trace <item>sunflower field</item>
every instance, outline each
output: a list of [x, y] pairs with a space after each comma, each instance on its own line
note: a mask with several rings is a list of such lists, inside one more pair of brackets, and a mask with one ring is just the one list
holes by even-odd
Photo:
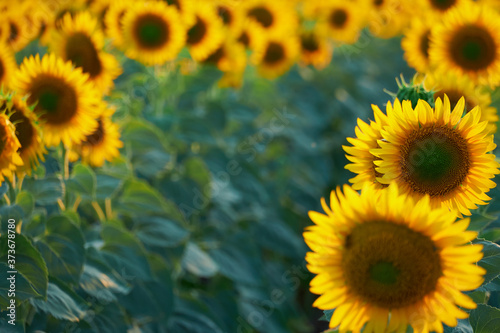
[[0, 281], [0, 333], [362, 333], [500, 333], [500, 169], [497, 145], [500, 99], [500, 0], [179, 0], [0, 0]]

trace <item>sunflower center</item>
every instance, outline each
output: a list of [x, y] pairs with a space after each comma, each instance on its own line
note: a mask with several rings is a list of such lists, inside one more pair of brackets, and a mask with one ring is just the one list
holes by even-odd
[[195, 25], [190, 28], [188, 32], [187, 43], [191, 45], [195, 45], [199, 43], [203, 40], [207, 33], [207, 28], [206, 24], [203, 20], [198, 17], [197, 18]]
[[330, 24], [334, 27], [339, 28], [343, 27], [347, 21], [348, 16], [345, 10], [341, 9], [336, 9], [330, 14], [329, 19]]
[[15, 112], [11, 115], [10, 119], [15, 125], [16, 131], [16, 135], [21, 145], [17, 152], [21, 152], [30, 146], [35, 133], [33, 126], [30, 121], [23, 113], [19, 111], [14, 109]]
[[101, 119], [98, 119], [98, 126], [96, 130], [91, 134], [87, 136], [84, 142], [84, 144], [92, 146], [95, 146], [103, 142], [105, 133], [104, 130], [103, 124]]
[[157, 49], [163, 46], [169, 39], [169, 28], [166, 22], [162, 18], [157, 16], [153, 14], [145, 14], [137, 19], [135, 23], [134, 31], [135, 39], [142, 48], [149, 49]]
[[431, 0], [430, 2], [433, 7], [439, 10], [444, 11], [448, 10], [450, 8], [456, 4], [456, 0]]
[[274, 19], [272, 14], [269, 10], [264, 7], [255, 7], [248, 12], [248, 16], [252, 17], [253, 18], [260, 23], [263, 27], [267, 28], [271, 26], [273, 23]]
[[496, 44], [492, 36], [488, 31], [481, 27], [471, 25], [463, 27], [454, 34], [449, 45], [449, 53], [453, 61], [459, 66], [467, 70], [481, 70], [489, 67], [495, 60], [497, 56], [496, 48]]
[[76, 33], [69, 37], [66, 44], [65, 51], [67, 59], [71, 61], [76, 67], [81, 67], [84, 73], [88, 73], [92, 78], [100, 74], [102, 70], [102, 66], [99, 57], [98, 53], [91, 39], [86, 35], [82, 33]]
[[310, 34], [306, 35], [304, 35], [301, 37], [301, 41], [302, 49], [312, 53], [313, 52], [317, 51], [319, 48], [319, 44], [314, 35]]
[[176, 7], [179, 10], [181, 10], [181, 8], [178, 0], [167, 0], [168, 5], [172, 5]]
[[279, 62], [284, 59], [285, 55], [285, 51], [282, 45], [278, 43], [274, 42], [270, 42], [266, 50], [264, 57], [264, 62], [270, 64], [274, 64]]
[[76, 113], [78, 105], [76, 91], [60, 78], [45, 75], [38, 78], [32, 85], [30, 89], [30, 95], [28, 99], [28, 104], [32, 104], [38, 101], [38, 103], [35, 108], [35, 112], [39, 113], [41, 119], [51, 124], [63, 124], [71, 120]]
[[4, 66], [3, 61], [0, 60], [0, 81], [3, 80], [5, 74], [5, 70]]
[[401, 148], [402, 156], [400, 162], [403, 180], [416, 192], [433, 196], [444, 196], [461, 185], [468, 173], [471, 164], [466, 140], [454, 129], [444, 126], [432, 126], [421, 128], [411, 133], [404, 144]]
[[387, 222], [368, 222], [357, 225], [347, 237], [342, 262], [347, 284], [352, 291], [368, 302], [384, 308], [395, 309], [413, 304], [435, 289], [437, 281], [442, 274], [439, 255], [433, 242], [430, 238], [403, 225]]
[[422, 35], [420, 41], [420, 50], [427, 60], [429, 58], [429, 54], [430, 38], [430, 29], [423, 34]]
[[247, 31], [246, 33], [246, 31], [242, 33], [238, 39], [238, 42], [242, 43], [244, 46], [248, 47], [250, 44], [250, 38]]
[[213, 64], [215, 65], [218, 64], [220, 60], [224, 58], [225, 54], [225, 51], [223, 46], [221, 46], [214, 52], [203, 61], [203, 62]]
[[217, 7], [218, 15], [223, 21], [225, 25], [229, 25], [232, 23], [233, 19], [231, 11], [230, 12], [229, 8], [223, 6], [219, 6]]
[[9, 39], [7, 39], [11, 42], [16, 41], [19, 36], [19, 30], [17, 26], [13, 23], [11, 21], [10, 26], [10, 30]]
[[373, 4], [375, 7], [379, 7], [383, 5], [384, 1], [385, 0], [374, 0], [373, 3]]

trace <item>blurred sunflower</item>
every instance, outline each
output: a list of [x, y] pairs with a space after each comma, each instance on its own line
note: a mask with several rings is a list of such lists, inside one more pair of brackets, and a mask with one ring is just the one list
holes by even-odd
[[185, 42], [185, 28], [181, 21], [178, 11], [174, 8], [162, 2], [146, 2], [134, 4], [125, 15], [123, 19], [123, 27], [125, 50], [127, 56], [148, 65], [162, 64], [169, 60], [173, 60], [184, 46]]
[[490, 133], [495, 133], [497, 128], [496, 123], [499, 119], [496, 108], [491, 105], [491, 93], [483, 87], [476, 86], [475, 84], [464, 77], [459, 78], [449, 72], [448, 74], [442, 75], [428, 74], [425, 79], [424, 83], [426, 90], [430, 90], [435, 91], [434, 99], [440, 98], [443, 99], [445, 94], [449, 97], [451, 109], [455, 107], [461, 97], [465, 97], [465, 112], [470, 112], [474, 107], [479, 106], [481, 110], [481, 117], [478, 121], [488, 121], [488, 125], [487, 128]]
[[371, 0], [371, 10], [368, 16], [368, 25], [371, 33], [380, 38], [391, 38], [401, 34], [408, 25], [410, 21], [407, 17], [412, 17], [412, 11], [414, 11], [414, 6], [413, 2], [408, 2], [397, 0]]
[[268, 32], [275, 33], [279, 31], [287, 33], [295, 32], [298, 25], [298, 21], [294, 3], [282, 0], [277, 0], [272, 2], [264, 0], [252, 0], [244, 2], [244, 11], [247, 17], [258, 23]]
[[301, 59], [300, 61], [302, 65], [314, 65], [317, 69], [321, 69], [325, 67], [330, 63], [333, 49], [327, 38], [314, 29], [310, 31], [303, 31], [300, 33], [301, 55]]
[[38, 31], [36, 35], [38, 37], [40, 45], [47, 45], [50, 40], [54, 24], [55, 16], [54, 12], [43, 2], [35, 1], [30, 1], [31, 5], [29, 11], [33, 23], [37, 27]]
[[382, 139], [381, 131], [388, 123], [388, 118], [376, 105], [372, 105], [375, 121], [370, 121], [370, 125], [358, 118], [356, 129], [355, 127], [356, 138], [347, 138], [347, 141], [353, 146], [342, 146], [346, 153], [346, 157], [351, 163], [346, 165], [345, 168], [350, 171], [357, 174], [356, 177], [349, 179], [354, 189], [359, 190], [367, 183], [376, 185], [379, 189], [386, 186], [378, 182], [377, 178], [383, 176], [376, 169], [375, 161], [381, 159], [371, 154], [370, 150], [379, 147], [378, 140]]
[[344, 1], [333, 1], [322, 5], [320, 8], [318, 15], [318, 21], [319, 29], [326, 31], [330, 38], [336, 41], [350, 44], [356, 42], [359, 37], [360, 32], [365, 22], [366, 14], [367, 10], [360, 7], [357, 3], [353, 3]]
[[164, 1], [170, 6], [175, 7], [179, 12], [181, 16], [181, 19], [185, 26], [190, 26], [195, 23], [195, 18], [194, 14], [195, 8], [198, 4], [195, 0], [162, 0]]
[[111, 38], [113, 45], [119, 49], [123, 49], [123, 18], [128, 10], [133, 4], [132, 0], [112, 0], [108, 9], [105, 14], [104, 19], [105, 32], [107, 37]]
[[259, 49], [255, 49], [252, 55], [252, 61], [257, 67], [258, 73], [262, 76], [269, 79], [274, 79], [288, 71], [295, 62], [300, 54], [300, 42], [297, 36], [293, 35], [289, 36], [283, 36], [280, 35], [276, 36], [270, 36], [265, 43]]
[[[24, 10], [19, 11], [15, 9], [9, 9], [9, 11], [4, 14], [4, 19], [6, 23], [5, 28], [6, 31], [3, 35], [7, 44], [11, 47], [14, 52], [17, 52], [21, 50], [33, 40], [38, 32], [37, 28], [32, 25], [26, 18]], [[23, 9], [24, 6], [20, 7]]]
[[458, 76], [464, 75], [476, 83], [495, 85], [500, 82], [500, 33], [500, 15], [484, 6], [468, 2], [461, 6], [449, 11], [444, 17], [441, 25], [436, 26], [431, 37], [431, 42], [429, 52], [431, 61], [440, 72], [453, 72]]
[[477, 204], [484, 205], [489, 198], [485, 193], [497, 185], [490, 179], [500, 172], [494, 154], [489, 154], [496, 146], [493, 142], [493, 135], [488, 135], [487, 122], [478, 122], [481, 117], [481, 109], [476, 107], [462, 118], [465, 105], [463, 97], [451, 112], [449, 99], [445, 96], [444, 103], [439, 97], [435, 103], [435, 111], [421, 99], [414, 110], [410, 101], [403, 101], [402, 105], [396, 98], [393, 106], [388, 102], [387, 107], [388, 124], [381, 132], [383, 139], [378, 141], [380, 148], [371, 149], [370, 152], [381, 159], [374, 162], [377, 166], [376, 171], [384, 175], [376, 179], [385, 185], [395, 180], [403, 191], [417, 197], [430, 194], [432, 207], [445, 206], [455, 210], [461, 214], [470, 215], [470, 209], [477, 209]]
[[104, 35], [98, 26], [98, 21], [87, 11], [75, 14], [73, 16], [68, 13], [63, 19], [61, 23], [60, 29], [54, 32], [49, 46], [51, 51], [64, 60], [69, 60], [77, 67], [81, 68], [83, 72], [88, 74], [90, 79], [104, 95], [114, 86], [113, 80], [121, 74], [121, 69], [119, 64], [114, 56], [103, 51], [104, 43]]
[[247, 57], [245, 49], [242, 45], [238, 43], [234, 40], [229, 37], [223, 44], [205, 59], [202, 62], [206, 64], [211, 64], [217, 66], [220, 71], [227, 72], [241, 72], [245, 70]]
[[15, 74], [12, 86], [20, 95], [29, 94], [27, 104], [37, 103], [34, 111], [40, 119], [43, 135], [43, 139], [47, 146], [56, 146], [62, 141], [68, 148], [73, 144], [81, 142], [84, 138], [95, 130], [98, 124], [95, 119], [101, 104], [100, 93], [88, 79], [88, 75], [83, 73], [80, 68], [74, 68], [70, 61], [66, 62], [52, 54], [47, 54], [41, 60], [38, 54], [34, 57], [25, 58], [19, 69]]
[[477, 236], [477, 232], [465, 231], [471, 221], [467, 218], [456, 222], [455, 214], [444, 208], [432, 209], [428, 195], [417, 201], [412, 197], [400, 193], [394, 183], [387, 190], [378, 190], [370, 186], [365, 187], [360, 194], [348, 186], [331, 193], [329, 208], [323, 198], [321, 202], [326, 215], [312, 211], [308, 213], [315, 225], [305, 228], [304, 239], [312, 251], [306, 254], [307, 268], [316, 275], [310, 283], [312, 293], [321, 295], [312, 305], [323, 310], [335, 309], [330, 321], [330, 328], [338, 327], [341, 332], [405, 332], [409, 324], [415, 333], [443, 332], [443, 323], [451, 327], [457, 326], [457, 319], [465, 319], [469, 314], [458, 307], [473, 309], [478, 305], [462, 291], [474, 290], [482, 284], [485, 270], [475, 264], [483, 257], [481, 244], [471, 245], [470, 241]]
[[240, 43], [249, 49], [257, 49], [262, 46], [265, 42], [266, 34], [264, 29], [257, 23], [253, 21], [248, 21], [244, 26], [237, 40]]
[[13, 74], [17, 67], [13, 52], [8, 46], [1, 42], [0, 43], [0, 85], [7, 86], [9, 85], [11, 79]]
[[20, 147], [19, 141], [15, 134], [15, 127], [9, 119], [9, 118], [5, 113], [9, 111], [5, 109], [0, 113], [0, 182], [4, 181], [4, 177], [11, 178], [17, 167], [23, 165], [23, 162], [17, 151]]
[[219, 48], [223, 41], [224, 37], [224, 27], [222, 19], [218, 15], [215, 8], [207, 3], [201, 3], [196, 6], [194, 14], [195, 18], [194, 24], [188, 29], [186, 43], [192, 58], [197, 61], [202, 61]]
[[444, 14], [448, 11], [457, 7], [461, 6], [469, 0], [425, 0], [420, 2], [423, 8], [421, 9], [426, 16], [433, 15], [437, 18]]
[[419, 72], [426, 72], [429, 68], [430, 64], [429, 55], [429, 49], [432, 23], [419, 19], [412, 20], [411, 26], [405, 31], [405, 35], [401, 42], [402, 48], [404, 51], [404, 56], [408, 64]]
[[244, 16], [243, 7], [242, 3], [237, 3], [232, 0], [212, 0], [215, 7], [219, 17], [220, 17], [229, 34], [233, 36], [239, 36], [242, 32], [244, 24]]

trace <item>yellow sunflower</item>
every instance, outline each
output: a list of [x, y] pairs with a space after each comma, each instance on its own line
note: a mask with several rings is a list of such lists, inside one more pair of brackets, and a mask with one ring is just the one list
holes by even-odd
[[300, 42], [296, 35], [286, 36], [279, 35], [277, 36], [270, 36], [267, 40], [259, 49], [255, 49], [252, 55], [252, 61], [257, 67], [258, 73], [262, 76], [269, 79], [274, 79], [288, 71], [295, 62], [300, 54]]
[[19, 69], [15, 74], [12, 86], [21, 95], [28, 94], [28, 105], [37, 102], [34, 111], [40, 119], [43, 135], [43, 139], [47, 146], [57, 146], [61, 141], [67, 146], [81, 142], [84, 138], [95, 130], [98, 124], [95, 119], [98, 114], [101, 103], [100, 93], [88, 79], [88, 75], [83, 73], [80, 68], [73, 68], [72, 63], [61, 59], [52, 54], [47, 54], [41, 60], [38, 54], [34, 57], [25, 58]]
[[16, 136], [19, 140], [20, 146], [17, 152], [20, 156], [23, 162], [23, 165], [18, 167], [16, 171], [18, 173], [24, 173], [31, 174], [31, 170], [37, 166], [40, 160], [44, 161], [43, 155], [47, 152], [42, 142], [41, 131], [38, 122], [38, 116], [33, 112], [34, 106], [28, 106], [25, 99], [16, 94], [0, 95], [0, 108], [9, 110], [10, 116], [10, 121], [14, 124]]
[[358, 118], [358, 125], [355, 129], [356, 138], [347, 138], [347, 141], [353, 146], [343, 146], [344, 151], [348, 154], [346, 157], [351, 163], [346, 165], [345, 168], [350, 171], [357, 174], [356, 177], [349, 179], [354, 189], [359, 190], [367, 183], [376, 185], [379, 189], [385, 186], [378, 182], [377, 178], [382, 176], [376, 169], [375, 161], [380, 159], [370, 153], [370, 150], [379, 147], [378, 140], [382, 139], [381, 131], [388, 122], [387, 116], [376, 105], [372, 105], [375, 120], [368, 124]]
[[195, 17], [194, 24], [188, 29], [186, 43], [192, 58], [197, 61], [202, 61], [220, 47], [224, 38], [224, 27], [222, 19], [218, 15], [214, 6], [207, 3], [198, 3], [194, 12]]
[[433, 15], [437, 18], [441, 16], [450, 10], [460, 6], [469, 1], [470, 0], [425, 0], [420, 2], [422, 6], [422, 10], [426, 16]]
[[183, 47], [185, 43], [185, 28], [178, 12], [175, 8], [162, 2], [145, 2], [136, 4], [128, 10], [123, 19], [123, 39], [125, 46], [125, 52], [128, 57], [135, 59], [147, 65], [162, 64], [169, 60], [174, 59]]
[[11, 79], [13, 74], [17, 67], [13, 52], [8, 46], [0, 42], [0, 85], [7, 86], [9, 85]]
[[110, 4], [109, 8], [106, 12], [104, 19], [105, 32], [107, 37], [111, 38], [113, 45], [122, 50], [124, 46], [123, 41], [123, 18], [128, 10], [132, 7], [133, 1], [131, 0], [112, 0]]
[[261, 48], [265, 44], [266, 36], [267, 35], [265, 31], [261, 26], [261, 25], [253, 21], [248, 21], [244, 26], [242, 30], [237, 39], [237, 41], [243, 45], [247, 48], [252, 50]]
[[402, 190], [415, 196], [430, 195], [432, 207], [444, 206], [456, 210], [459, 214], [470, 215], [470, 209], [477, 209], [477, 204], [484, 205], [489, 198], [485, 193], [497, 185], [490, 179], [499, 173], [498, 164], [495, 160], [495, 155], [489, 153], [497, 146], [493, 142], [493, 135], [489, 135], [486, 121], [481, 122], [481, 109], [476, 107], [462, 118], [465, 105], [463, 97], [451, 112], [449, 99], [445, 96], [444, 102], [438, 98], [433, 109], [421, 99], [413, 110], [410, 101], [403, 101], [402, 105], [396, 98], [393, 107], [389, 102], [387, 108], [388, 124], [381, 132], [383, 139], [378, 141], [380, 148], [371, 149], [370, 152], [381, 159], [374, 162], [377, 166], [376, 171], [384, 175], [376, 179], [381, 183], [386, 184], [396, 180]]
[[15, 134], [15, 128], [9, 118], [4, 111], [0, 113], [0, 182], [4, 181], [4, 176], [10, 179], [17, 167], [22, 166], [23, 162], [21, 158], [18, 153], [18, 150], [21, 146], [19, 141]]
[[327, 38], [317, 31], [313, 30], [311, 31], [302, 31], [300, 35], [301, 52], [300, 63], [305, 66], [309, 65], [313, 65], [318, 69], [323, 69], [331, 62], [333, 48]]
[[217, 66], [220, 71], [227, 72], [241, 72], [245, 70], [247, 57], [246, 52], [244, 46], [229, 37], [223, 44], [205, 59], [204, 58], [203, 63], [207, 64], [211, 64]]
[[468, 2], [463, 5], [451, 10], [443, 17], [441, 25], [435, 27], [432, 34], [429, 52], [431, 61], [439, 72], [453, 72], [458, 76], [465, 76], [474, 83], [495, 85], [500, 82], [500, 33], [500, 15], [484, 6]]
[[190, 26], [195, 23], [195, 19], [194, 12], [196, 7], [198, 3], [194, 0], [162, 0], [165, 1], [170, 6], [176, 8], [179, 12], [181, 16], [181, 19], [185, 26]]
[[465, 111], [470, 112], [474, 107], [479, 106], [481, 110], [481, 117], [478, 121], [488, 121], [488, 125], [487, 128], [490, 133], [495, 133], [497, 129], [496, 123], [499, 119], [496, 108], [491, 105], [491, 94], [485, 87], [477, 86], [466, 78], [464, 77], [457, 77], [451, 73], [449, 73], [440, 75], [428, 74], [424, 80], [425, 89], [435, 91], [434, 97], [436, 100], [439, 96], [443, 100], [445, 93], [448, 97], [452, 108], [457, 104], [461, 97], [465, 97]]
[[90, 79], [104, 95], [114, 86], [113, 80], [121, 74], [121, 69], [119, 64], [114, 56], [103, 51], [104, 43], [104, 35], [98, 26], [98, 22], [89, 12], [85, 11], [74, 15], [66, 14], [61, 23], [60, 29], [54, 32], [49, 46], [51, 51], [64, 60], [69, 60], [77, 67], [81, 68], [83, 72], [88, 74]]
[[96, 167], [102, 166], [106, 160], [111, 162], [115, 158], [120, 155], [119, 148], [123, 147], [123, 143], [120, 140], [119, 126], [112, 122], [110, 115], [101, 115], [98, 119], [98, 125], [97, 129], [86, 137], [81, 144], [72, 149], [73, 153], [69, 156], [71, 161], [76, 161], [80, 155], [83, 163]]
[[318, 15], [318, 19], [319, 29], [325, 31], [329, 37], [338, 42], [348, 43], [350, 44], [356, 42], [365, 23], [366, 15], [367, 11], [359, 8], [358, 4], [344, 1], [333, 1], [322, 5], [320, 8]]
[[457, 326], [457, 319], [465, 319], [469, 314], [458, 307], [473, 309], [478, 305], [462, 291], [474, 290], [482, 284], [485, 270], [475, 264], [483, 257], [482, 244], [471, 245], [470, 241], [477, 236], [476, 232], [466, 231], [470, 222], [468, 218], [457, 221], [454, 213], [444, 208], [433, 209], [428, 195], [418, 200], [401, 193], [395, 183], [387, 189], [378, 190], [370, 186], [364, 187], [360, 194], [348, 186], [331, 193], [329, 208], [323, 198], [321, 202], [326, 215], [312, 211], [308, 213], [315, 225], [306, 228], [304, 239], [312, 251], [306, 254], [307, 267], [315, 276], [310, 283], [312, 293], [321, 295], [312, 305], [323, 310], [335, 309], [330, 321], [330, 328], [338, 327], [340, 332], [366, 333], [381, 332], [406, 332], [409, 324], [416, 333], [443, 332], [443, 323], [451, 327]]
[[244, 25], [245, 20], [243, 6], [242, 2], [235, 2], [232, 0], [213, 0], [213, 5], [215, 6], [218, 16], [221, 18], [224, 25], [227, 29], [227, 32], [232, 36], [239, 36], [242, 32]]
[[244, 2], [244, 12], [248, 18], [258, 23], [269, 33], [275, 33], [279, 32], [290, 33], [295, 32], [298, 25], [298, 20], [294, 4], [288, 1], [282, 0], [269, 1], [263, 0], [250, 0]]
[[5, 28], [7, 30], [4, 35], [6, 39], [5, 40], [15, 53], [21, 50], [33, 40], [38, 32], [38, 29], [31, 24], [27, 19], [24, 10], [19, 11], [15, 9], [10, 9], [3, 16], [6, 23]]
[[401, 43], [404, 52], [404, 56], [408, 64], [419, 72], [424, 72], [428, 71], [430, 65], [429, 54], [429, 49], [432, 23], [426, 20], [420, 19], [416, 19], [412, 21], [411, 26], [405, 31], [405, 35]]
[[391, 38], [401, 34], [408, 25], [410, 20], [408, 20], [414, 10], [413, 6], [413, 2], [396, 0], [371, 0], [372, 11], [371, 9], [368, 19], [370, 32], [374, 35], [380, 38]]

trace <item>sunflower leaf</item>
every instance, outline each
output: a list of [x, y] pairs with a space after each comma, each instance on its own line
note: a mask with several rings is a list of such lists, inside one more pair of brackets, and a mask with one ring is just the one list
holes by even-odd
[[470, 312], [469, 322], [473, 329], [473, 333], [497, 333], [500, 326], [500, 309], [496, 308], [483, 304], [478, 304], [478, 307]]
[[479, 239], [472, 242], [475, 244], [479, 244], [483, 245], [483, 252], [484, 256], [477, 264], [482, 267], [487, 271], [484, 277], [484, 281], [483, 286], [487, 284], [500, 275], [500, 246], [494, 243], [487, 241], [483, 239]]

